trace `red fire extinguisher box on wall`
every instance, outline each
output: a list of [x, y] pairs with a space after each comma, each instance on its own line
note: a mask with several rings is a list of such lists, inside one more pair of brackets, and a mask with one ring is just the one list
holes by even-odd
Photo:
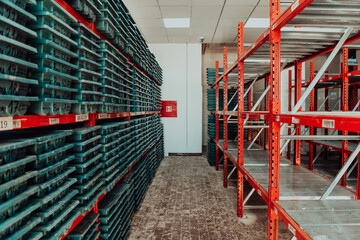
[[177, 101], [162, 101], [161, 116], [162, 117], [176, 118], [177, 116]]

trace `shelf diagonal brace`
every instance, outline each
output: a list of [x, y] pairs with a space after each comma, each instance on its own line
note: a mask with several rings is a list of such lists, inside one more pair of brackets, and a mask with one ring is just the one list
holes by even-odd
[[[259, 78], [259, 74], [253, 81], [244, 94], [244, 100], [248, 94], [253, 86]], [[236, 111], [238, 108], [238, 104], [234, 107], [233, 111]], [[231, 114], [228, 118], [229, 121], [232, 116]]]
[[233, 174], [237, 168], [235, 167], [237, 166], [234, 166], [230, 173], [229, 173], [227, 178], [230, 179], [230, 178]]
[[265, 128], [261, 128], [255, 137], [247, 148], [247, 150], [251, 150], [251, 148], [255, 142], [258, 138]]
[[346, 162], [340, 170], [333, 181], [332, 182], [321, 197], [320, 200], [325, 200], [331, 193], [337, 184], [341, 179], [342, 177], [346, 172], [358, 155], [360, 151], [360, 142], [347, 160]]
[[304, 102], [316, 85], [330, 64], [336, 56], [349, 36], [353, 31], [353, 28], [347, 28], [345, 32], [334, 49], [325, 62], [319, 71], [316, 76], [302, 95], [301, 97], [294, 107], [291, 112], [293, 114], [298, 112]]

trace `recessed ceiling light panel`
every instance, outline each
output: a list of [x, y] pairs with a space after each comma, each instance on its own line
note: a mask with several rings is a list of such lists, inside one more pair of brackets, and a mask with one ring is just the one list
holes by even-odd
[[164, 18], [163, 20], [165, 28], [189, 28], [190, 26], [190, 18]]
[[247, 28], [268, 28], [270, 24], [270, 22], [269, 18], [249, 18], [244, 27]]

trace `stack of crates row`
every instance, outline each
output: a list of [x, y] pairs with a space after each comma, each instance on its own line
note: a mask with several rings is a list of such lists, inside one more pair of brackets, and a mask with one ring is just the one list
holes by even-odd
[[150, 51], [147, 44], [136, 25], [136, 24], [122, 0], [93, 0], [89, 1], [73, 0], [65, 0], [71, 6], [81, 15], [87, 20], [91, 22], [95, 22], [95, 28], [114, 44], [119, 49], [123, 52], [140, 68], [156, 81], [160, 86], [162, 83], [162, 71], [158, 63], [156, 62], [155, 57]]
[[[206, 69], [207, 73], [207, 84], [210, 85], [214, 84], [216, 80], [216, 68], [208, 68]], [[220, 77], [223, 73], [223, 68], [219, 68], [219, 75]]]
[[[161, 70], [154, 57], [147, 49], [146, 56], [153, 56], [149, 59], [144, 57], [140, 65], [149, 65], [143, 71], [149, 76], [156, 79], [156, 84], [147, 77], [145, 87], [140, 85], [133, 77], [132, 65], [126, 56], [118, 51], [126, 52], [127, 46], [127, 30], [120, 31], [120, 21], [128, 30], [131, 16], [127, 13], [120, 15], [119, 12], [125, 12], [118, 6], [124, 4], [120, 1], [94, 0], [89, 1], [69, 0], [68, 3], [88, 21], [95, 21], [97, 29], [112, 42], [102, 40], [85, 26], [79, 22], [62, 7], [53, 0], [14, 1], [5, 0], [0, 2], [0, 18], [1, 24], [0, 64], [1, 68], [0, 77], [0, 99], [1, 105], [0, 116], [21, 116], [26, 114], [47, 115], [53, 115], [73, 113], [77, 114], [101, 112], [124, 112], [133, 109], [157, 109], [158, 91], [162, 75]], [[143, 56], [144, 51], [143, 42], [140, 48]], [[133, 101], [139, 107], [132, 108]], [[134, 100], [133, 93], [136, 95]]]
[[[158, 141], [163, 135], [163, 131], [159, 116], [150, 116], [145, 118], [121, 122], [111, 123], [90, 127], [58, 127], [62, 130], [54, 130], [44, 129], [1, 132], [0, 156], [0, 239], [59, 239], [66, 234], [77, 217], [91, 211], [101, 195], [105, 194], [113, 189], [116, 183], [139, 159], [155, 143], [163, 145], [162, 141]], [[99, 216], [91, 214], [86, 217], [91, 223], [87, 227], [79, 228], [67, 239], [76, 239], [77, 234], [86, 234], [90, 237], [99, 236], [95, 231], [99, 226], [94, 220]], [[156, 167], [163, 157], [163, 146], [156, 146], [149, 156], [150, 160], [137, 163], [146, 169], [150, 165]], [[150, 176], [155, 174], [152, 168]]]
[[[207, 133], [209, 138], [207, 145], [207, 153], [208, 161], [211, 166], [214, 166], [215, 162], [215, 146], [214, 140], [216, 136], [216, 129], [215, 114], [208, 114], [208, 124]], [[228, 139], [232, 140], [237, 138], [237, 117], [232, 117], [228, 124]], [[208, 107], [208, 111], [216, 111], [216, 89], [208, 89], [207, 92]], [[232, 89], [228, 89], [228, 101], [232, 100], [228, 106], [229, 111], [236, 109], [238, 99], [237, 94], [237, 89]], [[213, 84], [215, 81], [215, 68], [207, 68], [207, 81], [209, 85]], [[224, 135], [223, 116], [220, 116], [219, 120], [219, 127], [218, 131], [219, 135], [219, 139], [223, 139]], [[222, 111], [224, 106], [223, 93], [223, 89], [219, 89], [219, 110]], [[248, 106], [248, 96], [244, 100], [245, 110]], [[244, 133], [246, 140], [248, 132], [246, 130]], [[222, 69], [219, 70], [222, 71]]]

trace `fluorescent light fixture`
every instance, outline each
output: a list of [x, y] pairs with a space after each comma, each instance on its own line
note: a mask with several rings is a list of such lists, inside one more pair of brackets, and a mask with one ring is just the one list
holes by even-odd
[[247, 28], [268, 28], [270, 24], [270, 22], [269, 18], [249, 18], [244, 27]]
[[163, 20], [165, 28], [189, 28], [190, 26], [190, 18], [164, 18]]

